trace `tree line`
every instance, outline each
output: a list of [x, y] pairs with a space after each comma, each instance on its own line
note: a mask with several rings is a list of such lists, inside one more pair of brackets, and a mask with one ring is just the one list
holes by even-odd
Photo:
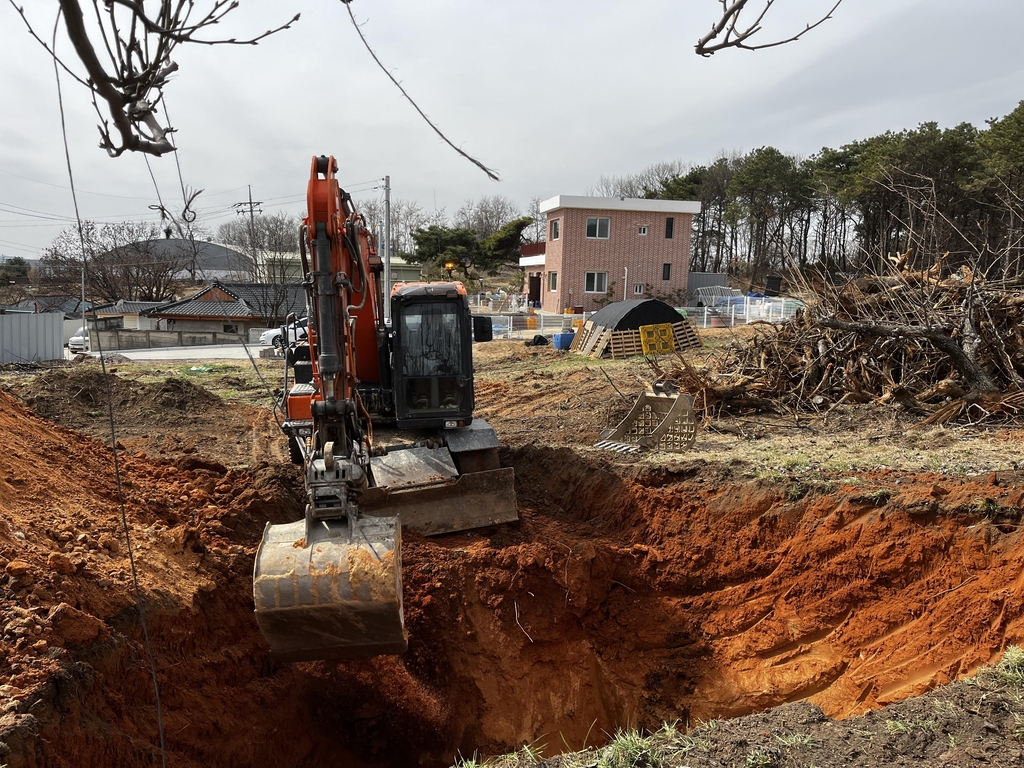
[[1024, 262], [1024, 101], [1006, 117], [989, 120], [982, 130], [966, 122], [946, 130], [929, 121], [912, 130], [893, 131], [818, 152], [806, 159], [766, 146], [741, 154], [722, 155], [703, 166], [678, 161], [657, 163], [638, 173], [619, 177], [602, 177], [590, 194], [700, 201], [703, 209], [693, 220], [691, 270], [728, 273], [755, 282], [770, 273], [813, 265], [829, 271], [877, 272], [900, 253], [911, 268], [931, 268], [939, 258], [947, 270], [965, 266], [1008, 281], [1022, 276]]
[[[693, 218], [691, 244], [691, 271], [726, 272], [757, 286], [769, 274], [812, 267], [831, 272], [879, 272], [893, 259], [912, 269], [929, 269], [940, 258], [946, 271], [966, 266], [991, 278], [1017, 279], [1024, 270], [1024, 101], [1005, 117], [989, 120], [983, 129], [966, 123], [945, 129], [930, 121], [911, 130], [893, 131], [800, 157], [766, 145], [745, 154], [724, 154], [703, 165], [674, 160], [656, 163], [633, 175], [603, 177], [586, 193], [598, 196], [700, 201], [702, 211]], [[539, 211], [540, 197], [534, 198], [526, 210], [500, 194], [467, 201], [450, 216], [444, 209], [428, 211], [415, 201], [398, 199], [392, 203], [391, 253], [425, 267], [432, 277], [445, 276], [451, 264], [453, 273], [472, 278], [517, 262], [519, 245], [545, 239], [545, 218]], [[160, 237], [154, 226], [85, 223], [82, 238], [75, 228], [61, 234], [42, 258], [48, 275], [71, 284], [78, 280], [84, 240], [94, 284], [102, 298], [161, 299], [171, 294], [173, 277], [189, 266], [189, 252], [173, 260], [143, 252], [145, 240]], [[299, 220], [297, 215], [282, 213], [229, 221], [217, 230], [217, 240], [251, 257], [252, 273], [238, 277], [256, 282], [292, 282]], [[385, 236], [383, 200], [372, 198], [355, 202], [380, 244]]]

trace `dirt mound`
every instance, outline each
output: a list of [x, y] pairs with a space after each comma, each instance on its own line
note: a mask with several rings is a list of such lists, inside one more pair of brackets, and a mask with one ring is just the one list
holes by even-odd
[[108, 394], [112, 402], [118, 439], [126, 449], [147, 454], [173, 456], [198, 453], [236, 469], [269, 460], [275, 462], [287, 460], [286, 442], [270, 411], [231, 404], [185, 377], [165, 376], [156, 381], [144, 381], [112, 372], [104, 374], [90, 357], [85, 365], [43, 371], [36, 376], [16, 379], [8, 385], [8, 390], [37, 414], [58, 424], [78, 430], [104, 443], [110, 443]]
[[67, 426], [79, 428], [91, 425], [96, 418], [107, 416], [108, 392], [117, 416], [133, 423], [151, 424], [166, 423], [168, 419], [179, 421], [221, 403], [219, 398], [182, 377], [169, 377], [158, 383], [135, 381], [109, 373], [105, 374], [95, 364], [50, 370], [12, 389], [32, 410], [43, 417]]

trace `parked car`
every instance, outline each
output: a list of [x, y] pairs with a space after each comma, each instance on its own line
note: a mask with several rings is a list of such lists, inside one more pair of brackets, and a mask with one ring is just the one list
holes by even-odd
[[67, 344], [68, 349], [71, 354], [78, 354], [87, 351], [89, 344], [88, 330], [84, 327], [79, 327], [73, 336], [69, 340]]
[[[284, 345], [283, 341], [284, 335], [281, 327], [267, 329], [261, 335], [259, 341], [259, 345], [272, 345], [280, 350]], [[303, 318], [288, 326], [288, 343], [291, 344], [299, 340], [305, 339], [307, 335], [307, 318]]]

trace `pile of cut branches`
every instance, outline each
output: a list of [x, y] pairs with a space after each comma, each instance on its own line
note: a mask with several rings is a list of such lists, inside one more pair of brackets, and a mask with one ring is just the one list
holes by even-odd
[[820, 281], [804, 286], [811, 299], [792, 321], [777, 325], [761, 324], [748, 344], [735, 345], [700, 368], [677, 356], [668, 366], [652, 360], [656, 376], [693, 395], [697, 411], [706, 418], [722, 412], [824, 412], [842, 403], [898, 402], [936, 424], [960, 420], [976, 422], [995, 417], [1011, 418], [1024, 412], [1024, 291], [977, 277], [966, 268], [942, 277], [942, 259], [926, 272], [903, 270], [904, 255], [889, 275], [863, 277], [837, 286]]

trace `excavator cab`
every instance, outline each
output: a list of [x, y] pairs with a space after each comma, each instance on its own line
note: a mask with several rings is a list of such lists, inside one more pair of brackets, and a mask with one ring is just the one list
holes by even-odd
[[444, 283], [407, 286], [397, 286], [392, 299], [393, 330], [392, 335], [393, 377], [396, 422], [399, 429], [451, 429], [471, 424], [474, 405], [470, 317], [467, 295], [461, 283]]

